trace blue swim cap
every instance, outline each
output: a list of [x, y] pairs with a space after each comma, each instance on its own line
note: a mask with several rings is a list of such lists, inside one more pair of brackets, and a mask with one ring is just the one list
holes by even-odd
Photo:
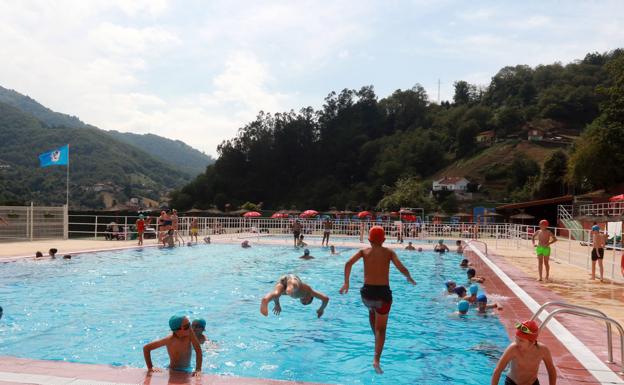
[[174, 315], [169, 319], [169, 326], [172, 331], [176, 331], [180, 329], [183, 321], [185, 317], [186, 316]]
[[310, 253], [310, 250], [308, 249], [304, 249], [304, 254], [306, 254], [306, 255]]
[[460, 300], [462, 301], [459, 301], [457, 307], [459, 312], [467, 312], [469, 309], [469, 305], [468, 301], [464, 300]]
[[447, 290], [451, 285], [455, 285], [456, 284], [455, 281], [451, 280], [447, 280], [445, 283]]
[[478, 293], [479, 287], [477, 284], [474, 284], [469, 287], [469, 291], [471, 295], [476, 295]]
[[195, 319], [191, 322], [199, 324], [201, 327], [205, 329], [206, 325], [206, 321], [202, 318], [198, 318], [200, 319]]
[[591, 230], [594, 231], [600, 231], [600, 227], [597, 225], [593, 225], [595, 226], [592, 226]]
[[480, 294], [477, 298], [477, 302], [483, 302], [487, 303], [487, 298], [485, 294]]

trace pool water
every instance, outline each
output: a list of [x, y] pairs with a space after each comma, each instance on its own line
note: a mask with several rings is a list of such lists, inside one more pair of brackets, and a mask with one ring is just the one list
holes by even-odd
[[[350, 293], [341, 296], [338, 291], [342, 284], [344, 262], [355, 250], [344, 250], [340, 255], [330, 256], [327, 249], [311, 248], [315, 260], [300, 260], [301, 251], [286, 247], [258, 246], [244, 250], [237, 245], [214, 244], [172, 249], [146, 249], [80, 255], [71, 260], [22, 261], [0, 264], [0, 304], [4, 309], [4, 316], [0, 321], [0, 354], [28, 358], [145, 367], [141, 349], [144, 343], [168, 335], [168, 319], [173, 313], [182, 312], [207, 319], [206, 335], [217, 343], [216, 348], [205, 348], [204, 373], [338, 384], [487, 384], [497, 360], [509, 341], [503, 327], [495, 316], [479, 317], [472, 311], [465, 318], [454, 315], [456, 299], [443, 295], [443, 282], [448, 279], [464, 282], [466, 273], [458, 267], [461, 257], [453, 253], [441, 256], [431, 252], [417, 253], [400, 251], [399, 256], [419, 284], [411, 287], [396, 269], [391, 270], [391, 285], [394, 297], [382, 362], [386, 374], [376, 375], [371, 366], [375, 341], [369, 327], [367, 312], [361, 303], [359, 291], [362, 281], [362, 263], [353, 268]], [[331, 299], [323, 317], [318, 319], [315, 311], [321, 303], [316, 300], [308, 307], [283, 296], [281, 316], [259, 314], [260, 300], [282, 274], [294, 272]], [[164, 348], [151, 353], [156, 366], [164, 367], [169, 363]]]

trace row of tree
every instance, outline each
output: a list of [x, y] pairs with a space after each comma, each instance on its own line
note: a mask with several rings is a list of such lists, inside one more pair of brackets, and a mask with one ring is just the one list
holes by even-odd
[[[191, 183], [172, 194], [173, 205], [181, 208], [235, 205], [248, 201], [263, 202], [266, 208], [311, 207], [325, 209], [331, 206], [352, 208], [380, 207], [389, 208], [418, 203], [427, 204], [427, 188], [423, 181], [453, 162], [476, 155], [476, 134], [493, 129], [498, 138], [517, 137], [527, 132], [527, 123], [548, 119], [558, 122], [563, 128], [580, 133], [589, 125], [572, 150], [570, 162], [565, 151], [554, 152], [549, 159], [536, 161], [519, 152], [512, 162], [488, 173], [505, 179], [508, 186], [506, 193], [513, 199], [559, 195], [570, 184], [586, 189], [609, 186], [622, 179], [605, 177], [623, 173], [595, 172], [596, 156], [605, 164], [617, 164], [622, 153], [614, 150], [622, 142], [623, 50], [616, 50], [605, 54], [588, 54], [584, 59], [565, 65], [558, 63], [533, 68], [522, 65], [502, 68], [485, 88], [462, 81], [456, 82], [453, 102], [431, 103], [425, 90], [419, 84], [407, 90], [398, 90], [386, 98], [378, 99], [372, 86], [329, 93], [321, 110], [310, 108], [274, 114], [260, 112], [256, 119], [240, 129], [236, 137], [225, 141], [218, 147], [219, 159]], [[433, 206], [446, 202], [448, 196], [428, 203]]]

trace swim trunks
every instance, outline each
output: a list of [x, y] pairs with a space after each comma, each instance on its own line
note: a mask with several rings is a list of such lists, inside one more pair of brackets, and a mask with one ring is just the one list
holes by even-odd
[[[506, 377], [504, 385], [517, 385], [515, 381], [511, 379], [507, 376]], [[540, 379], [536, 379], [534, 383], [531, 385], [540, 385], [539, 380]]]
[[549, 246], [542, 246], [538, 245], [537, 247], [536, 245], [536, 252], [537, 256], [542, 256], [549, 257], [550, 255], [551, 250]]
[[288, 274], [283, 276], [277, 281], [284, 287], [284, 291], [287, 287], [288, 280], [292, 279], [298, 281], [299, 285], [301, 285], [301, 281], [299, 277], [296, 275], [292, 274]]
[[170, 226], [172, 225], [172, 221], [170, 220], [164, 220], [163, 225], [166, 226]]
[[298, 231], [294, 231], [293, 234], [295, 239], [298, 239], [300, 236], [300, 232]]
[[198, 235], [198, 228], [191, 228], [191, 235]]
[[384, 315], [389, 313], [392, 303], [392, 292], [388, 285], [371, 285], [365, 284], [360, 290], [361, 297], [364, 304], [371, 311], [375, 311], [376, 313]]
[[604, 249], [602, 248], [597, 248], [599, 249], [594, 248], [593, 250], [592, 248], [591, 257], [592, 261], [595, 261], [599, 259], [603, 259], [604, 257]]

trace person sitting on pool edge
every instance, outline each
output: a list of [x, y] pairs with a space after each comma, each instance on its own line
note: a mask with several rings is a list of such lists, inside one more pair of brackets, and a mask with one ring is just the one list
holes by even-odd
[[412, 242], [408, 242], [408, 244], [405, 248], [405, 250], [413, 251], [417, 249], [412, 245]]
[[191, 323], [187, 317], [174, 315], [169, 320], [169, 324], [172, 334], [164, 338], [146, 344], [143, 348], [144, 358], [149, 372], [160, 370], [153, 367], [151, 356], [151, 351], [161, 347], [166, 346], [170, 361], [169, 369], [174, 371], [191, 372], [190, 363], [192, 353], [191, 349], [195, 350], [196, 360], [196, 364], [193, 376], [201, 376], [203, 354], [195, 333], [190, 330]]
[[479, 283], [483, 283], [485, 280], [485, 278], [481, 276], [476, 276], [476, 270], [473, 268], [469, 268], [466, 272], [468, 280], [468, 282]]
[[392, 292], [389, 286], [389, 275], [390, 261], [401, 272], [412, 285], [416, 284], [408, 270], [401, 262], [394, 251], [382, 246], [385, 239], [385, 232], [382, 226], [373, 226], [369, 232], [369, 240], [371, 247], [359, 250], [346, 262], [344, 270], [344, 283], [340, 291], [341, 295], [349, 292], [349, 280], [352, 267], [359, 259], [363, 259], [364, 267], [364, 285], [360, 290], [362, 302], [369, 310], [369, 322], [375, 336], [375, 350], [373, 364], [375, 371], [379, 374], [383, 373], [380, 363], [380, 359], [384, 346], [389, 312], [392, 304]]
[[308, 249], [304, 249], [304, 254], [298, 258], [302, 259], [306, 259], [306, 260], [310, 259], [314, 259], [314, 257], [310, 255], [310, 250]]
[[444, 240], [440, 239], [434, 248], [434, 251], [437, 252], [442, 253], [450, 251], [447, 245], [444, 244]]
[[550, 385], [556, 384], [557, 377], [557, 373], [549, 348], [538, 342], [539, 327], [535, 321], [531, 320], [520, 323], [516, 323], [516, 334], [515, 341], [510, 344], [501, 357], [493, 373], [490, 384], [493, 385], [498, 385], [500, 377], [509, 362], [511, 362], [511, 367], [505, 379], [505, 385], [521, 385], [526, 384], [539, 385], [538, 372], [541, 363], [543, 360], [547, 370]]
[[322, 303], [317, 312], [319, 319], [323, 314], [325, 309], [329, 301], [329, 297], [322, 293], [314, 290], [308, 285], [303, 282], [297, 275], [289, 274], [280, 277], [273, 290], [265, 295], [261, 302], [260, 312], [265, 316], [268, 316], [268, 303], [273, 300], [274, 304], [273, 313], [278, 316], [281, 312], [281, 306], [279, 300], [280, 296], [284, 294], [296, 299], [299, 299], [303, 305], [307, 305], [311, 304], [314, 298], [320, 299]]
[[477, 305], [478, 313], [481, 314], [486, 314], [488, 309], [496, 309], [501, 310], [503, 309], [500, 305], [496, 304], [498, 303], [488, 304], [488, 300], [486, 295], [484, 294], [480, 294], [477, 298]]

